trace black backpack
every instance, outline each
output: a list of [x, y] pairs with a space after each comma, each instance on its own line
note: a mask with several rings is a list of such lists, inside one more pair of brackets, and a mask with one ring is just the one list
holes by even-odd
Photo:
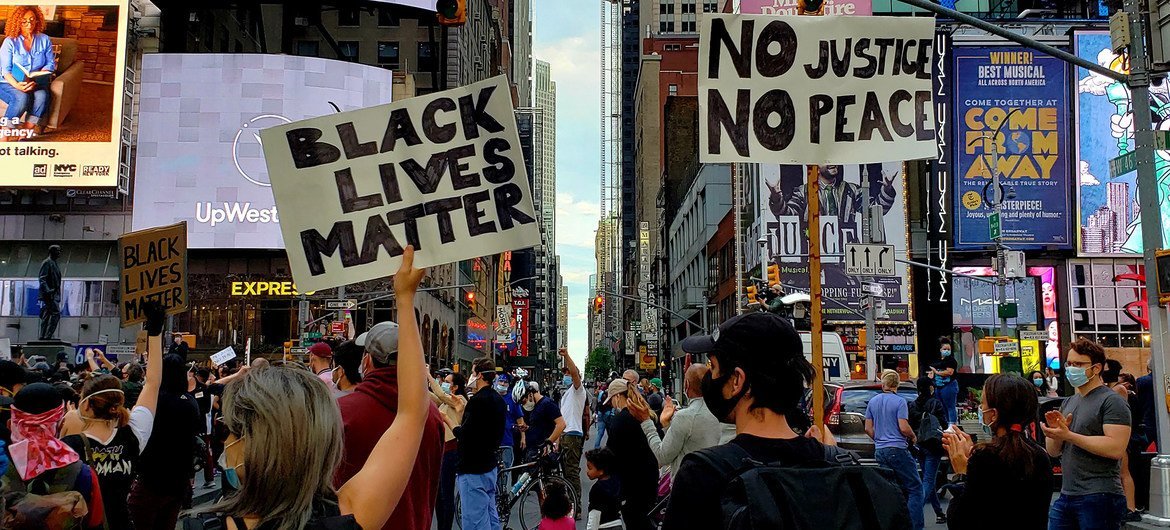
[[830, 528], [841, 530], [899, 530], [912, 528], [906, 502], [892, 472], [882, 468], [848, 465], [847, 459], [833, 457], [835, 451], [826, 450], [826, 461], [796, 467], [756, 461], [740, 446], [730, 443], [696, 452], [694, 456], [721, 472], [715, 484], [724, 484], [720, 496], [722, 511], [722, 530], [768, 529], [773, 530], [808, 530]]

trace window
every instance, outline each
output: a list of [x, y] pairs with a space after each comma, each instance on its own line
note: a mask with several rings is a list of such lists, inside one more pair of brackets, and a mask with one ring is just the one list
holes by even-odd
[[1145, 286], [1144, 266], [1139, 260], [1129, 259], [1093, 259], [1070, 261], [1068, 270], [1072, 330], [1075, 337], [1082, 337], [1099, 342], [1104, 347], [1148, 347], [1149, 332], [1140, 319], [1149, 294]]
[[342, 8], [338, 10], [338, 27], [355, 27], [360, 26], [360, 19], [361, 13], [359, 9], [355, 8]]
[[378, 42], [378, 64], [385, 68], [400, 68], [400, 64], [399, 42]]
[[359, 43], [356, 41], [339, 41], [337, 43], [341, 53], [341, 59], [353, 62], [357, 62], [359, 54]]
[[696, 32], [696, 21], [690, 20], [692, 21], [683, 21], [681, 25], [681, 32]]
[[399, 17], [393, 12], [392, 8], [382, 7], [378, 9], [378, 27], [396, 27], [400, 25]]
[[682, 6], [682, 13], [685, 14], [689, 13], [692, 14], [696, 13], [696, 5], [692, 2], [692, 3], [684, 3]]
[[[84, 280], [63, 280], [62, 285], [61, 317], [117, 317], [118, 307], [114, 300], [118, 281]], [[39, 315], [38, 293], [39, 281], [31, 278], [30, 280], [0, 280], [0, 316], [15, 317], [31, 317]]]
[[718, 11], [718, 7], [717, 2], [704, 2], [703, 7], [703, 13], [712, 13]]
[[676, 84], [670, 84], [668, 88], [668, 94], [671, 96], [677, 96], [678, 94], [678, 85]]
[[435, 43], [431, 42], [418, 42], [417, 63], [418, 71], [434, 71], [436, 68]]
[[319, 57], [319, 41], [298, 41], [296, 44], [296, 55], [312, 57]]

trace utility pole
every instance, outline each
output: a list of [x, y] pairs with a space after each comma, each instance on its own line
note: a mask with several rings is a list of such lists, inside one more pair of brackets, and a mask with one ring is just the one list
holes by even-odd
[[[871, 294], [865, 296], [870, 300], [865, 312], [865, 337], [861, 345], [866, 353], [866, 373], [868, 382], [875, 380], [878, 366], [876, 350], [876, 310], [877, 298]], [[867, 244], [872, 244], [871, 209], [871, 191], [870, 186], [871, 182], [867, 165], [861, 165], [862, 197], [862, 243]], [[873, 277], [864, 277], [864, 280], [871, 280]]]
[[[993, 199], [992, 204], [993, 222], [989, 221], [989, 225], [993, 225], [999, 228], [990, 234], [995, 242], [996, 256], [995, 264], [997, 291], [997, 309], [1000, 325], [997, 335], [1007, 336], [1007, 319], [1004, 309], [1006, 302], [1005, 250], [1002, 239], [1002, 208], [1004, 197], [1001, 186], [1000, 175], [998, 168], [998, 157], [1001, 129], [1018, 109], [1013, 109], [1004, 119], [992, 134], [990, 140], [992, 154], [991, 159], [992, 195]], [[987, 146], [985, 140], [984, 150]], [[985, 132], [984, 138], [988, 137]]]
[[[821, 269], [821, 246], [819, 165], [809, 165], [808, 170], [808, 179], [806, 202], [808, 218], [810, 291], [811, 363], [814, 368], [814, 379], [811, 386], [813, 401], [813, 426], [820, 428], [824, 427], [824, 397], [823, 340], [823, 327]], [[824, 9], [823, 0], [806, 0], [798, 2], [799, 15], [810, 16], [822, 16]]]

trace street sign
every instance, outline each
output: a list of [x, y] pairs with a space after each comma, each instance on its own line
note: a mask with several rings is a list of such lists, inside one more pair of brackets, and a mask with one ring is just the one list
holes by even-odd
[[867, 282], [862, 284], [862, 291], [863, 293], [875, 296], [884, 296], [884, 287], [882, 284], [874, 282]]
[[301, 347], [292, 347], [294, 348], [290, 348], [289, 353], [293, 355], [303, 355], [307, 353], [307, 348]]
[[1110, 160], [1109, 165], [1110, 174], [1111, 178], [1116, 178], [1129, 173], [1135, 171], [1137, 162], [1136, 151], [1131, 151]]
[[330, 332], [335, 335], [341, 335], [345, 333], [347, 328], [346, 322], [342, 321], [335, 321], [331, 323], [330, 328]]
[[999, 318], [1018, 318], [1018, 304], [1014, 302], [1009, 303], [1004, 303], [998, 307], [998, 314]]
[[1170, 131], [1158, 130], [1154, 130], [1155, 150], [1170, 150]]
[[1019, 333], [1019, 337], [1021, 341], [1047, 341], [1049, 337], [1047, 330], [1021, 330]]
[[1000, 213], [997, 211], [992, 211], [989, 216], [989, 223], [990, 239], [995, 240], [1000, 239], [1002, 235], [1001, 228], [1001, 222]]
[[349, 310], [357, 308], [357, 300], [351, 299], [342, 300], [338, 299], [339, 300], [326, 300], [326, 310]]
[[306, 332], [301, 336], [305, 339], [319, 339], [324, 335], [320, 332]]
[[889, 318], [888, 311], [887, 301], [883, 298], [877, 298], [875, 305], [875, 319], [885, 319]]
[[851, 275], [874, 276], [894, 276], [894, 249], [893, 245], [869, 244], [847, 244], [845, 249], [846, 269], [846, 274]]
[[1003, 341], [1001, 342], [996, 342], [994, 346], [994, 352], [997, 354], [1011, 354], [1019, 352], [1019, 343], [1015, 341]]

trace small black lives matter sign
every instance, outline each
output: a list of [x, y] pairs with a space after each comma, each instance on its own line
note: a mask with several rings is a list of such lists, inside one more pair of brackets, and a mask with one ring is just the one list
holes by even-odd
[[394, 103], [319, 117], [264, 129], [261, 136], [290, 265], [298, 289], [315, 291], [391, 275], [397, 270], [406, 244], [416, 248], [415, 266], [425, 267], [539, 245], [540, 235], [507, 81], [504, 75], [475, 84]]
[[162, 304], [168, 314], [180, 313], [188, 309], [187, 274], [187, 229], [185, 221], [177, 224], [127, 233], [118, 239], [119, 257], [121, 268], [119, 287], [119, 300], [121, 323], [124, 327], [147, 320], [141, 306], [148, 301], [156, 301]]
[[701, 19], [699, 60], [700, 162], [708, 163], [857, 164], [932, 158], [937, 155], [931, 74], [934, 19], [923, 17], [827, 17], [712, 14]]

